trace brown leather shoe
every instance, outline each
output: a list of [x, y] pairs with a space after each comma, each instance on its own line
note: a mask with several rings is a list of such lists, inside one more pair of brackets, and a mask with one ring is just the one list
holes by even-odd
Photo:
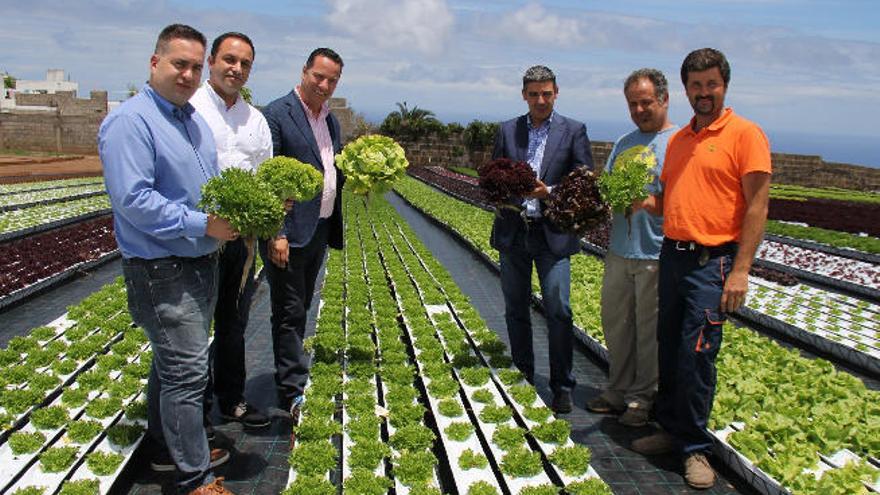
[[716, 476], [705, 455], [701, 453], [695, 453], [688, 456], [685, 460], [684, 466], [685, 470], [685, 480], [688, 485], [696, 489], [707, 489], [714, 486]]
[[199, 487], [188, 494], [191, 495], [234, 495], [234, 493], [226, 489], [223, 485], [224, 477], [217, 477], [210, 483]]
[[631, 445], [631, 450], [644, 455], [651, 456], [665, 454], [674, 452], [681, 447], [676, 438], [667, 432], [661, 430], [651, 435], [634, 440]]

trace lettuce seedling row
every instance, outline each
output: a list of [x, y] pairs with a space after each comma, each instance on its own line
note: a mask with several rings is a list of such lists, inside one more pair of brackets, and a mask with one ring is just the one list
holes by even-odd
[[64, 179], [43, 181], [27, 182], [23, 182], [11, 184], [0, 184], [0, 196], [18, 194], [24, 192], [34, 192], [46, 190], [71, 188], [81, 186], [103, 184], [103, 177], [84, 177], [80, 178]]
[[97, 186], [86, 186], [64, 190], [52, 190], [37, 192], [30, 192], [7, 196], [0, 196], [0, 212], [5, 212], [17, 210], [22, 210], [33, 207], [44, 205], [50, 205], [62, 202], [88, 198], [107, 194], [102, 184]]
[[[461, 366], [472, 359], [479, 363], [491, 366], [499, 356], [486, 357], [480, 349], [493, 350], [493, 354], [504, 351], [505, 347], [474, 312], [469, 314], [472, 321], [477, 320], [482, 327], [482, 339], [476, 340], [454, 321], [450, 313], [450, 299], [446, 292], [453, 291], [460, 302], [466, 304], [468, 300], [457, 288], [449, 275], [425, 248], [414, 241], [414, 234], [405, 232], [406, 227], [399, 222], [397, 214], [385, 203], [386, 212], [381, 215], [386, 224], [386, 229], [392, 250], [383, 249], [382, 253], [389, 252], [396, 253], [405, 270], [410, 283], [415, 287], [423, 307], [416, 310], [429, 315], [434, 337], [445, 346], [445, 356], [453, 367], [453, 376], [458, 380], [461, 369], [491, 369]], [[521, 412], [521, 408], [517, 408], [506, 387], [496, 377], [489, 388], [468, 386], [461, 381], [460, 386], [468, 392], [463, 395], [465, 402], [474, 410], [475, 424], [485, 438], [491, 439], [498, 427], [497, 423], [482, 421], [484, 412], [490, 405], [471, 396], [478, 390], [487, 396], [484, 400], [496, 404], [492, 407], [506, 409], [514, 405], [513, 413]], [[517, 492], [526, 485], [539, 486], [549, 483], [549, 478], [544, 478], [525, 480], [514, 478], [508, 483], [512, 490]], [[519, 374], [506, 366], [510, 366], [510, 358], [504, 354], [505, 366], [492, 368], [492, 377], [499, 373], [512, 372]], [[504, 455], [493, 442], [489, 442], [495, 460], [504, 467]], [[532, 386], [522, 380], [520, 385], [512, 386], [527, 388], [531, 393], [531, 405], [540, 403]], [[469, 342], [464, 351], [448, 347], [447, 342]], [[510, 418], [502, 422], [515, 427], [514, 414], [508, 413]], [[445, 273], [445, 282], [440, 282], [434, 273]], [[594, 470], [588, 477], [596, 477]], [[545, 443], [544, 448], [549, 452], [549, 448]], [[516, 420], [522, 422], [524, 418], [520, 417]], [[569, 442], [567, 432], [564, 437]]]
[[16, 238], [41, 230], [45, 225], [58, 226], [58, 222], [63, 222], [86, 215], [105, 214], [110, 212], [110, 204], [108, 195], [101, 195], [83, 199], [79, 199], [46, 205], [41, 205], [19, 210], [0, 213], [0, 241]]
[[[767, 445], [775, 444], [773, 438], [759, 431], [762, 424], [775, 415], [784, 414], [784, 396], [774, 403], [758, 405], [764, 398], [776, 398], [770, 389], [764, 392], [740, 390], [731, 393], [721, 392], [731, 371], [742, 369], [744, 378], [753, 380], [759, 369], [766, 377], [792, 377], [792, 365], [816, 370], [819, 376], [830, 384], [820, 387], [813, 386], [803, 389], [807, 397], [819, 404], [833, 405], [848, 393], [854, 395], [860, 408], [869, 408], [852, 417], [852, 411], [846, 412], [849, 421], [859, 432], [855, 438], [850, 438], [862, 458], [876, 456], [880, 445], [879, 431], [867, 418], [876, 418], [880, 413], [880, 398], [876, 392], [868, 391], [859, 380], [834, 370], [832, 365], [820, 360], [808, 360], [799, 356], [796, 351], [787, 351], [765, 338], [727, 324], [724, 330], [728, 335], [719, 365], [719, 390], [713, 415], [713, 426], [718, 432], [732, 422], [724, 419], [734, 411], [734, 416], [742, 416], [750, 435], [760, 434], [758, 453], [772, 476], [797, 486], [806, 486], [809, 479], [799, 472], [785, 478], [782, 466], [774, 465], [774, 459], [783, 459], [782, 454], [767, 450]], [[398, 191], [412, 204], [423, 213], [436, 216], [441, 223], [454, 230], [466, 224], [469, 229], [459, 234], [474, 248], [468, 232], [474, 232], [474, 208], [456, 204], [448, 199], [437, 199], [437, 193], [408, 181], [398, 185]], [[598, 284], [601, 279], [601, 270], [587, 270], [590, 280], [579, 287], [581, 275], [576, 268], [580, 256], [572, 259], [572, 304], [577, 325], [584, 326], [584, 322], [598, 322], [598, 310], [586, 315], [576, 303], [576, 295], [584, 288], [582, 297], [598, 301]], [[735, 468], [743, 472], [755, 472], [740, 462], [739, 454], [728, 444], [719, 440], [717, 444], [719, 454]], [[826, 406], [816, 406], [827, 408], [821, 413], [815, 410], [817, 424], [832, 424], [842, 418]], [[824, 434], [810, 429], [818, 427], [807, 424], [798, 425], [799, 430], [815, 439]], [[724, 359], [738, 359], [744, 355], [761, 355], [764, 360], [742, 359], [732, 365]], [[806, 453], [806, 458], [812, 466], [819, 460], [818, 454]], [[815, 445], [839, 445], [826, 439]], [[731, 396], [737, 401], [734, 406], [725, 403]], [[597, 335], [597, 325], [587, 332]], [[856, 303], [856, 307], [864, 309], [864, 303]], [[784, 490], [778, 482], [772, 482], [780, 490]], [[469, 222], [462, 221], [461, 216], [468, 216]], [[812, 447], [818, 452], [826, 449], [821, 447]], [[753, 422], [759, 430], [750, 429]], [[486, 237], [485, 231], [478, 234]], [[803, 452], [803, 444], [798, 451]]]

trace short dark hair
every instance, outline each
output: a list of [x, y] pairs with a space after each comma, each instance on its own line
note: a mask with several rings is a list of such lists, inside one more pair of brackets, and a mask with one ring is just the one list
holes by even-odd
[[545, 66], [541, 65], [535, 65], [526, 70], [525, 74], [523, 76], [523, 90], [525, 90], [527, 84], [534, 82], [544, 82], [548, 81], [552, 82], [555, 89], [556, 85], [556, 77], [552, 70]]
[[255, 48], [250, 38], [245, 34], [238, 32], [227, 32], [222, 34], [213, 40], [210, 53], [211, 57], [216, 57], [222, 42], [229, 38], [240, 39], [249, 45], [252, 51], [253, 56], [255, 57]]
[[165, 27], [160, 33], [155, 46], [154, 53], [158, 54], [166, 50], [168, 43], [175, 39], [181, 39], [199, 42], [204, 48], [207, 44], [205, 36], [201, 32], [190, 26], [182, 24], [172, 24]]
[[642, 68], [632, 72], [627, 78], [624, 83], [624, 92], [633, 84], [642, 79], [647, 79], [653, 84], [654, 88], [655, 98], [661, 101], [666, 101], [668, 98], [668, 82], [664, 74], [659, 70], [651, 68]]
[[305, 67], [307, 69], [311, 68], [314, 64], [315, 59], [319, 56], [323, 56], [331, 60], [339, 65], [341, 70], [344, 66], [343, 60], [337, 52], [330, 48], [320, 47], [311, 52], [306, 62]]
[[718, 67], [723, 79], [726, 88], [730, 80], [730, 66], [725, 56], [721, 51], [711, 48], [700, 48], [689, 53], [683, 62], [681, 68], [681, 78], [684, 85], [687, 85], [689, 72], [700, 72], [711, 69], [713, 67]]

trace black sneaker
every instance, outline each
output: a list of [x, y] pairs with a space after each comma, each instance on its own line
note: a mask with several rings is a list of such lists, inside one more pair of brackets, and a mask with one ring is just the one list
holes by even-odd
[[553, 411], [559, 414], [566, 414], [572, 412], [572, 402], [570, 392], [562, 392], [555, 393], [552, 401], [551, 408]]
[[262, 428], [270, 425], [271, 422], [266, 415], [246, 402], [242, 401], [230, 410], [225, 411], [221, 411], [220, 416], [225, 419], [241, 422], [244, 427], [251, 428]]
[[[175, 472], [177, 468], [169, 453], [166, 449], [157, 449], [156, 453], [150, 462], [151, 469], [156, 472]], [[228, 450], [216, 448], [212, 448], [210, 452], [210, 467], [214, 468], [223, 464], [229, 460], [230, 454]]]

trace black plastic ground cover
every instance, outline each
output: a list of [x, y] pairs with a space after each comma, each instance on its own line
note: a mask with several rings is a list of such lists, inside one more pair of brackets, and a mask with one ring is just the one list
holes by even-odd
[[[692, 490], [682, 481], [680, 461], [671, 457], [646, 458], [625, 448], [633, 440], [652, 432], [649, 427], [635, 429], [619, 425], [614, 417], [593, 414], [584, 409], [584, 403], [601, 392], [607, 384], [607, 351], [579, 328], [574, 332], [579, 341], [574, 358], [574, 372], [579, 383], [573, 394], [575, 409], [573, 413], [564, 417], [572, 424], [572, 440], [589, 446], [593, 452], [592, 465], [617, 494], [718, 493], [758, 493], [725, 465], [714, 463], [720, 479], [709, 492]], [[498, 280], [498, 265], [448, 226], [425, 213], [395, 193], [386, 196], [436, 258], [445, 266], [461, 289], [469, 298], [489, 326], [509, 345], [504, 319], [503, 298]], [[545, 321], [537, 304], [532, 314], [536, 373], [536, 388], [547, 403], [551, 400]]]
[[46, 278], [38, 282], [22, 288], [0, 298], [0, 310], [6, 307], [32, 297], [54, 287], [67, 280], [75, 275], [102, 265], [121, 256], [118, 249], [105, 254], [98, 258], [69, 267], [63, 271]]
[[4, 308], [0, 313], [0, 347], [6, 347], [10, 339], [16, 336], [26, 335], [35, 327], [46, 325], [65, 313], [69, 306], [78, 304], [85, 298], [110, 283], [121, 274], [121, 263], [118, 258], [108, 262], [103, 265], [94, 267], [88, 271], [82, 271], [62, 283], [55, 286], [50, 290], [36, 297], [26, 299]]
[[96, 218], [103, 216], [112, 214], [112, 210], [108, 208], [72, 217], [61, 219], [51, 222], [45, 223], [19, 230], [0, 234], [0, 242], [10, 241], [55, 229], [61, 227]]
[[74, 195], [48, 199], [37, 201], [0, 206], [0, 212], [6, 212], [25, 209], [38, 206], [83, 199], [101, 195], [107, 195], [106, 191], [93, 191]]

